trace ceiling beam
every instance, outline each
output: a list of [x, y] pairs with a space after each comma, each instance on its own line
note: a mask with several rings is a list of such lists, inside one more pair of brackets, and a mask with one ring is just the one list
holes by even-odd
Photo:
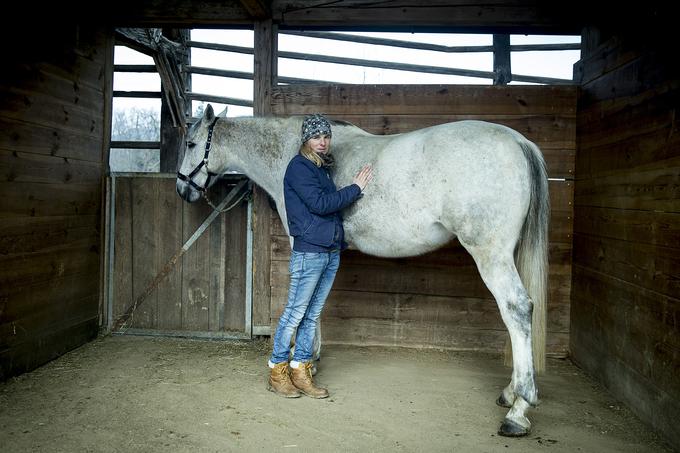
[[266, 0], [239, 0], [242, 5], [246, 10], [251, 17], [256, 20], [261, 20], [266, 19], [271, 17], [271, 12]]

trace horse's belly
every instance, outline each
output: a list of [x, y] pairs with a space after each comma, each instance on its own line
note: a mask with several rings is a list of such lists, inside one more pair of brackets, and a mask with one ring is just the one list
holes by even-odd
[[377, 256], [394, 258], [420, 255], [439, 248], [451, 240], [455, 235], [444, 228], [440, 223], [423, 221], [419, 222], [407, 223], [400, 221], [379, 221], [376, 215], [371, 219], [346, 219], [344, 224], [346, 239], [351, 248], [357, 249], [367, 254]]

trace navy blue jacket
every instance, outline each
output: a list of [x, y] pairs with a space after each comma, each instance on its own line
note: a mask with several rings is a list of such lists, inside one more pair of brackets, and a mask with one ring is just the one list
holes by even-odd
[[311, 161], [298, 153], [289, 163], [284, 178], [284, 194], [288, 226], [290, 235], [294, 237], [293, 249], [297, 251], [316, 252], [347, 248], [344, 242], [344, 233], [340, 211], [350, 205], [362, 195], [359, 185], [353, 184], [337, 190], [326, 168], [318, 167]]

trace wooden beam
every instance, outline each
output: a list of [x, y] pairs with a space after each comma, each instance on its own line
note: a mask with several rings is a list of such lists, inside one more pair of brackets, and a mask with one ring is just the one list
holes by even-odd
[[[269, 202], [269, 196], [261, 189], [256, 187], [253, 193], [253, 214], [252, 218], [253, 240], [252, 308], [252, 324], [253, 330], [266, 326], [270, 326], [271, 284], [270, 272], [271, 266], [271, 218], [274, 214]], [[272, 114], [272, 92], [277, 83], [277, 36], [278, 28], [271, 19], [256, 23], [255, 28], [254, 89], [254, 116], [266, 116]]]
[[512, 80], [511, 63], [510, 40], [510, 36], [507, 34], [493, 34], [493, 40], [494, 56], [493, 60], [494, 70], [494, 85], [507, 85]]
[[265, 1], [261, 0], [239, 0], [242, 5], [246, 10], [251, 17], [256, 20], [263, 20], [271, 17], [271, 12]]

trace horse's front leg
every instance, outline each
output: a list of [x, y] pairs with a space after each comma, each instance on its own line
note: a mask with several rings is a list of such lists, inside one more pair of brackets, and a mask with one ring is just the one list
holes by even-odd
[[311, 370], [313, 376], [317, 373], [317, 363], [320, 359], [321, 351], [321, 320], [319, 319], [316, 325], [315, 335], [313, 343], [312, 367]]
[[523, 436], [529, 433], [531, 424], [526, 414], [530, 406], [538, 404], [532, 353], [531, 332], [532, 303], [519, 277], [512, 258], [500, 259], [496, 257], [488, 260], [476, 257], [477, 264], [481, 275], [485, 283], [495, 297], [503, 320], [509, 332], [512, 346], [513, 358], [513, 369], [511, 382], [503, 391], [496, 402], [500, 405], [510, 408], [499, 430], [499, 434], [506, 436]]

